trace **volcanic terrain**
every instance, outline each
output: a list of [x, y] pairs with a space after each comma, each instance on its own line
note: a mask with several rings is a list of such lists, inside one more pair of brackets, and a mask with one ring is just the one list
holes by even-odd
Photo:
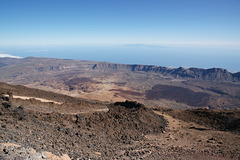
[[0, 159], [135, 159], [240, 159], [240, 82], [239, 73], [231, 73], [223, 69], [171, 68], [152, 66], [115, 64], [104, 62], [99, 62], [72, 60], [29, 57], [24, 59], [0, 58], [0, 108]]
[[90, 100], [97, 100], [105, 102], [110, 102], [123, 101], [127, 100], [140, 102], [148, 106], [184, 109], [191, 108], [210, 108], [233, 109], [240, 108], [240, 73], [231, 73], [224, 69], [216, 68], [209, 69], [191, 68], [171, 68], [143, 65], [131, 65], [117, 64], [102, 62], [47, 58], [27, 57], [22, 59], [6, 58], [0, 58], [0, 75], [1, 73], [0, 81], [12, 84], [25, 86], [44, 90]]
[[140, 103], [128, 101], [122, 102], [110, 103], [95, 101], [89, 101], [68, 96], [40, 90], [0, 83], [0, 88], [1, 92], [0, 99], [0, 141], [1, 145], [0, 156], [1, 159], [49, 159], [53, 157], [57, 159], [145, 159], [237, 159], [240, 155], [240, 137], [239, 133], [240, 129], [240, 112], [236, 110], [220, 111], [202, 109], [196, 110], [173, 110], [147, 107]]

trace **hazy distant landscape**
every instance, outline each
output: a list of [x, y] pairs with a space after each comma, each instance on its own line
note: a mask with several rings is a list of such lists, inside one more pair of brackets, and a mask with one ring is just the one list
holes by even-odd
[[240, 159], [240, 22], [240, 0], [234, 0], [123, 0], [0, 0], [0, 159], [9, 160], [48, 160], [121, 159], [125, 160], [138, 159], [154, 160], [158, 159], [185, 160], [217, 160]]
[[227, 69], [232, 72], [238, 72], [240, 67], [239, 63], [240, 55], [239, 56], [240, 49], [234, 49], [234, 48], [229, 51], [229, 49], [219, 46], [211, 48], [199, 46], [186, 45], [182, 46], [174, 45], [165, 45], [167, 46], [155, 45], [134, 44], [130, 45], [105, 45], [93, 46], [89, 45], [85, 46], [65, 46], [67, 47], [59, 46], [33, 47], [15, 46], [10, 47], [8, 46], [0, 46], [0, 54], [2, 53], [11, 54], [15, 56], [24, 57], [34, 56], [39, 57], [59, 58], [66, 59], [74, 59], [96, 61], [105, 61], [114, 63], [131, 64], [138, 64], [153, 65], [171, 67], [183, 67], [187, 68], [191, 67], [202, 68], [222, 68]]
[[[129, 65], [125, 64], [91, 61], [76, 60], [33, 57], [21, 58], [0, 58], [1, 69], [0, 74], [1, 74], [0, 81], [18, 85], [24, 85], [29, 87], [42, 89], [76, 97], [87, 99], [112, 102], [130, 100], [140, 102], [151, 107], [162, 107], [184, 109], [194, 107], [208, 108], [235, 109], [240, 108], [240, 101], [239, 97], [240, 89], [239, 85], [240, 81], [239, 72], [235, 73], [231, 73], [224, 69], [214, 68], [207, 69], [195, 68], [170, 68], [162, 66], [140, 65]], [[176, 103], [174, 106], [162, 101], [162, 99]]]

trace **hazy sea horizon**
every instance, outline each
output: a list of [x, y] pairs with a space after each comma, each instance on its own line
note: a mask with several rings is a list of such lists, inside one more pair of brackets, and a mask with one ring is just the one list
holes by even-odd
[[178, 46], [144, 45], [146, 44], [127, 44], [125, 45], [103, 45], [67, 46], [37, 46], [33, 47], [21, 46], [0, 46], [0, 54], [10, 54], [10, 55], [22, 57], [22, 58], [31, 56], [38, 57], [58, 58], [65, 59], [76, 59], [80, 60], [101, 61], [105, 61], [113, 63], [130, 64], [135, 64], [152, 65], [168, 67], [173, 68], [181, 67], [188, 68], [194, 67], [199, 68], [223, 68], [228, 70], [231, 72], [240, 72], [240, 62], [239, 64], [240, 57], [238, 49], [232, 49], [232, 50], [221, 48], [206, 47]]

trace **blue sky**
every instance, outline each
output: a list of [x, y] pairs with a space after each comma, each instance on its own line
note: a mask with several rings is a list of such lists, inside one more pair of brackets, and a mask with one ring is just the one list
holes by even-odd
[[[146, 54], [150, 54], [154, 57], [159, 53], [166, 54], [170, 53], [185, 57], [190, 54], [201, 56], [201, 54], [210, 54], [222, 57], [233, 54], [236, 58], [225, 63], [230, 63], [240, 56], [240, 0], [0, 0], [0, 48], [0, 52], [11, 54], [11, 46], [25, 46], [28, 48], [39, 46], [44, 47], [37, 50], [47, 50], [45, 46], [95, 46], [95, 48], [89, 48], [86, 50], [94, 50], [98, 46], [111, 46], [125, 47], [125, 52], [133, 53], [128, 45], [137, 48], [134, 53], [140, 50], [144, 50]], [[234, 70], [240, 68], [240, 66], [235, 66]], [[171, 48], [169, 53], [166, 48]], [[134, 64], [139, 62], [131, 61]], [[160, 49], [156, 51], [158, 45]], [[16, 56], [25, 56], [20, 54]], [[189, 66], [186, 62], [185, 66]], [[206, 66], [211, 68], [211, 65]], [[98, 60], [105, 60], [103, 58]], [[26, 56], [30, 55], [25, 53]]]

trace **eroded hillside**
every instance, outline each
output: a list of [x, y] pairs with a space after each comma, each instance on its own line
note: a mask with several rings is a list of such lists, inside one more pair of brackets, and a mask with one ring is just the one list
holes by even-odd
[[97, 100], [105, 102], [112, 102], [130, 100], [140, 102], [150, 107], [163, 107], [183, 109], [192, 108], [211, 108], [232, 109], [240, 108], [240, 99], [239, 95], [240, 91], [239, 73], [231, 73], [226, 70], [216, 68], [208, 69], [190, 68], [186, 69], [181, 67], [179, 68], [170, 68], [154, 66], [140, 65], [132, 65], [116, 64], [104, 62], [100, 62], [73, 60], [28, 57], [22, 59], [0, 58], [1, 67], [0, 74], [1, 74], [0, 81], [12, 84], [24, 85], [30, 87], [67, 95], [84, 99]]

